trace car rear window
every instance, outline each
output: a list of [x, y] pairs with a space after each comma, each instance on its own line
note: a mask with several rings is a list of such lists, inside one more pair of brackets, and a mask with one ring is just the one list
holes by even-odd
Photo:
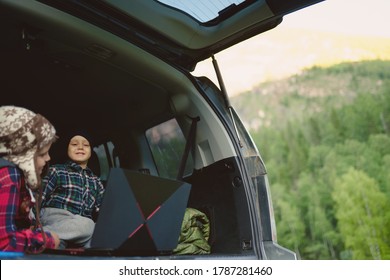
[[201, 22], [207, 22], [214, 19], [218, 17], [221, 11], [232, 5], [237, 5], [245, 1], [243, 0], [221, 0], [217, 1], [203, 0], [199, 0], [195, 1], [191, 0], [157, 0], [164, 4], [184, 12]]

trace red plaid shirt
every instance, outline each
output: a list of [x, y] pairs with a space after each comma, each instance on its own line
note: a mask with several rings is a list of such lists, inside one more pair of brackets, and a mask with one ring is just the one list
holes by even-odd
[[[27, 250], [31, 251], [35, 251], [41, 248], [43, 244], [43, 236], [41, 232], [30, 229], [31, 221], [28, 217], [32, 207], [31, 197], [26, 187], [24, 177], [21, 171], [17, 167], [8, 166], [0, 168], [0, 251], [13, 251], [22, 252]], [[46, 248], [54, 248], [54, 240], [50, 233], [46, 233]]]

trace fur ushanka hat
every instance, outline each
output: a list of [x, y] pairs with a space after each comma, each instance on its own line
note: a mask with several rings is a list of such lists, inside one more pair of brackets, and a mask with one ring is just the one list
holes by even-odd
[[57, 139], [55, 128], [47, 119], [42, 116], [24, 108], [13, 106], [0, 106], [0, 157], [18, 166], [23, 172], [27, 183], [30, 188], [34, 190], [38, 188], [41, 182], [40, 174], [37, 174], [37, 172], [35, 164], [36, 152]]

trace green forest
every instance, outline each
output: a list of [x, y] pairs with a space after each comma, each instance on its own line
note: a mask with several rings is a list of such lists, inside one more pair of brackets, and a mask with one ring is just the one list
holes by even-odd
[[271, 188], [279, 244], [295, 251], [299, 259], [390, 259], [390, 61], [373, 60], [367, 61], [342, 63], [327, 68], [313, 67], [287, 79], [264, 83], [250, 91], [232, 98], [232, 104], [249, 129], [266, 165]]

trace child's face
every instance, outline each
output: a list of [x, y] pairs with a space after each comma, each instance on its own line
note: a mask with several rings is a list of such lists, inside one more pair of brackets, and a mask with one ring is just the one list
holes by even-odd
[[50, 157], [49, 152], [51, 145], [50, 143], [49, 145], [48, 145], [37, 151], [35, 159], [36, 170], [38, 175], [41, 175], [43, 169], [47, 162], [50, 161]]
[[78, 135], [75, 135], [70, 141], [68, 147], [68, 155], [70, 159], [84, 167], [87, 165], [88, 160], [91, 156], [91, 149], [90, 144], [88, 140], [82, 136]]

